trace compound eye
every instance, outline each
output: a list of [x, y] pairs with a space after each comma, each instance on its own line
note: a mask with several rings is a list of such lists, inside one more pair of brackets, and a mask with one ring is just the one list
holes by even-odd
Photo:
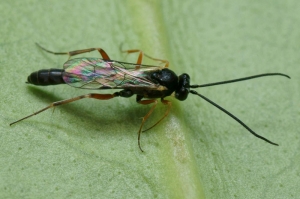
[[181, 101], [185, 100], [187, 97], [189, 93], [190, 82], [190, 78], [188, 74], [183, 74], [179, 76], [179, 80], [178, 89], [176, 89], [175, 94], [175, 98]]
[[182, 87], [180, 89], [175, 92], [175, 98], [181, 101], [185, 100], [187, 97], [189, 93], [189, 89]]

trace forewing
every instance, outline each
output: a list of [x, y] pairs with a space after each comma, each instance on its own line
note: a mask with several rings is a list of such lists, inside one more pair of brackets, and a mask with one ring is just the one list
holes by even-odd
[[68, 60], [64, 65], [65, 71], [63, 77], [64, 81], [68, 84], [74, 87], [88, 89], [99, 89], [118, 88], [141, 87], [146, 87], [152, 89], [158, 88], [160, 86], [154, 83], [149, 76], [151, 72], [158, 69], [158, 67], [144, 67], [140, 69], [135, 69], [135, 66], [128, 63], [124, 64], [119, 62], [113, 61], [105, 61], [99, 58], [75, 58], [77, 59]]

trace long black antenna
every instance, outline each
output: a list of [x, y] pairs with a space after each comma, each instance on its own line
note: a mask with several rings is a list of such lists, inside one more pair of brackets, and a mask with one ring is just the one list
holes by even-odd
[[218, 85], [222, 84], [226, 84], [240, 81], [243, 81], [256, 78], [267, 76], [283, 76], [289, 78], [291, 78], [288, 75], [280, 73], [265, 73], [263, 74], [257, 75], [241, 78], [230, 80], [218, 82], [205, 84], [199, 85], [190, 85], [190, 88], [194, 88], [205, 87]]
[[275, 143], [257, 134], [244, 123], [239, 119], [235, 116], [220, 106], [207, 98], [197, 92], [193, 90], [190, 90], [190, 93], [194, 94], [199, 96], [208, 102], [222, 111], [228, 115], [235, 120], [245, 128], [252, 134], [257, 137], [273, 145], [274, 145], [278, 146], [279, 145]]

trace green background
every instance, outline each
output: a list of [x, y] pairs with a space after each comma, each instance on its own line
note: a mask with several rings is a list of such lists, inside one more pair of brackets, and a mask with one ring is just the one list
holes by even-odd
[[[42, 1], [34, 0], [8, 1], [0, 0], [0, 70], [1, 74], [0, 135], [0, 198], [296, 198], [300, 192], [299, 118], [300, 38], [300, 2], [296, 0], [198, 1], [102, 1], [98, 0], [72, 1]], [[186, 101], [180, 102], [170, 98], [173, 103], [171, 113], [161, 124], [142, 135], [141, 140], [144, 153], [139, 150], [137, 144], [137, 132], [142, 118], [151, 107], [138, 105], [133, 98], [118, 98], [107, 101], [86, 99], [56, 108], [53, 114], [50, 110], [10, 127], [10, 123], [44, 107], [51, 102], [73, 97], [90, 92], [65, 85], [42, 87], [36, 87], [25, 84], [27, 76], [33, 71], [50, 68], [61, 68], [67, 57], [48, 54], [41, 51], [35, 45], [36, 41], [50, 50], [65, 51], [96, 47], [103, 47], [112, 59], [135, 62], [137, 56], [120, 54], [119, 47], [122, 42], [124, 49], [140, 48], [151, 56], [170, 60], [170, 68], [178, 74], [190, 73], [192, 84], [201, 84], [270, 72], [281, 72], [291, 75], [291, 80], [281, 77], [267, 77], [259, 79], [197, 90], [237, 116], [259, 134], [279, 144], [277, 148], [255, 137], [229, 117], [197, 96], [190, 95]], [[160, 103], [145, 126], [153, 124], [166, 110]], [[98, 57], [98, 53], [90, 53], [82, 56]], [[106, 90], [100, 93], [112, 93]]]

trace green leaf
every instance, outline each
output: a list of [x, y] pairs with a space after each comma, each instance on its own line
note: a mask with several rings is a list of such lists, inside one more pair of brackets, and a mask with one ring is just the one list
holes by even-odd
[[[0, 138], [0, 198], [295, 198], [300, 191], [299, 146], [299, 87], [300, 83], [299, 52], [299, 1], [198, 1], [194, 0], [186, 2], [180, 1], [50, 1], [24, 0], [2, 2], [0, 8], [1, 18], [0, 41], [1, 71]], [[61, 68], [67, 57], [49, 54], [37, 49], [35, 41], [50, 50], [63, 52], [101, 46], [114, 60], [136, 61], [136, 55], [123, 56], [119, 50], [121, 43], [123, 49], [142, 49], [152, 57], [170, 60], [170, 68], [178, 74], [187, 73], [191, 76], [191, 84], [202, 84], [270, 72], [281, 72], [290, 75], [292, 79], [276, 76], [196, 90], [234, 114], [257, 133], [281, 145], [276, 147], [256, 138], [234, 120], [197, 96], [190, 94], [186, 101], [180, 102], [170, 97], [172, 108], [167, 118], [154, 128], [142, 134], [141, 143], [144, 153], [139, 150], [137, 143], [137, 133], [143, 116], [148, 112], [151, 106], [143, 106], [136, 103], [134, 98], [120, 98], [104, 101], [85, 99], [44, 112], [10, 127], [10, 123], [43, 108], [52, 102], [70, 98], [91, 92], [110, 93], [115, 91], [95, 91], [75, 89], [66, 85], [39, 87], [25, 84], [28, 75], [37, 70], [51, 68]], [[160, 102], [145, 125], [146, 128], [158, 121], [167, 109]], [[92, 52], [81, 56], [98, 57], [98, 53]], [[145, 58], [145, 63], [153, 63]]]

